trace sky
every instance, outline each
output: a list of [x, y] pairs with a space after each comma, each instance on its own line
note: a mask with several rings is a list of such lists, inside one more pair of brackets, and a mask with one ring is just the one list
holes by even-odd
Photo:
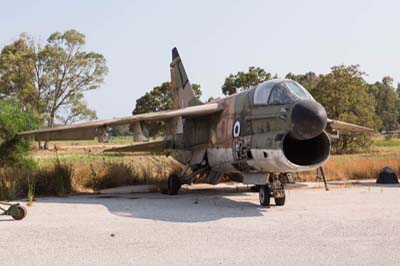
[[1, 2], [0, 31], [0, 47], [7, 45], [17, 39], [20, 33], [25, 32], [43, 42], [52, 32], [76, 29], [86, 35], [85, 50], [104, 54], [109, 71], [102, 86], [97, 90], [87, 93], [85, 98], [90, 108], [95, 109], [100, 119], [131, 115], [137, 98], [154, 87], [170, 79], [169, 65], [171, 60], [171, 49], [177, 46], [191, 82], [201, 84], [204, 100], [222, 95], [221, 87], [228, 74], [246, 70], [250, 66], [259, 66], [283, 78], [289, 72], [301, 74], [311, 70], [317, 73], [327, 73], [332, 66], [342, 64], [359, 64], [362, 70], [368, 74], [367, 82], [375, 82], [388, 75], [400, 83], [400, 1], [346, 1], [296, 0], [290, 1], [248, 0], [190, 1], [186, 0], [152, 1], [95, 1], [61, 0], [56, 1], [22, 0]]

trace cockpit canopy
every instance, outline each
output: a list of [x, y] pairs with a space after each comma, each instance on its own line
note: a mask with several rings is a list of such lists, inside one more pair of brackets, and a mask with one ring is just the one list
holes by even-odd
[[307, 90], [298, 83], [294, 81], [290, 80], [286, 80], [274, 79], [265, 82], [257, 86], [255, 90], [254, 97], [254, 105], [263, 105], [272, 104], [270, 105], [279, 104], [287, 104], [295, 101], [301, 99], [310, 99], [314, 100]]

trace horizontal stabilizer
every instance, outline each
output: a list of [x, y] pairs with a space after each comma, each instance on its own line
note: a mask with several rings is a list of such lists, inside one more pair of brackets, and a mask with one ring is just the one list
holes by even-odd
[[104, 150], [104, 152], [161, 152], [170, 147], [171, 141], [167, 140], [161, 140], [163, 141], [158, 141], [145, 143], [127, 146], [114, 148]]

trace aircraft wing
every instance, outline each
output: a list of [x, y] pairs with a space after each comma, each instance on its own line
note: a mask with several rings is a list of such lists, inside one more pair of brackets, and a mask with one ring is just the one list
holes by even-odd
[[374, 130], [370, 128], [349, 123], [336, 120], [328, 119], [328, 123], [327, 125], [328, 129], [332, 129], [336, 131], [340, 130], [340, 131], [359, 132], [373, 132]]
[[24, 136], [34, 136], [36, 141], [61, 140], [86, 140], [93, 139], [103, 133], [104, 129], [109, 126], [114, 126], [130, 124], [134, 124], [141, 121], [163, 121], [178, 117], [187, 118], [197, 117], [209, 115], [220, 112], [224, 109], [216, 103], [211, 103], [209, 104], [199, 105], [180, 109], [140, 114], [127, 117], [104, 120], [100, 120], [91, 122], [83, 123], [67, 126], [63, 126], [52, 128], [43, 129], [21, 132], [17, 133], [17, 136], [23, 137]]

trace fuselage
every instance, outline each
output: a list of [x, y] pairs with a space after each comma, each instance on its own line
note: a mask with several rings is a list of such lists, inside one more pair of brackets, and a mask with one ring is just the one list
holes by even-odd
[[195, 125], [189, 121], [184, 121], [184, 135], [190, 136], [190, 145], [200, 147], [205, 144], [207, 162], [213, 170], [225, 173], [282, 173], [296, 171], [304, 171], [319, 167], [325, 163], [329, 156], [330, 148], [330, 141], [328, 136], [324, 131], [327, 121], [325, 109], [299, 84], [290, 80], [270, 80], [251, 89], [215, 101], [225, 108], [222, 113], [207, 118], [203, 121], [196, 121]]

